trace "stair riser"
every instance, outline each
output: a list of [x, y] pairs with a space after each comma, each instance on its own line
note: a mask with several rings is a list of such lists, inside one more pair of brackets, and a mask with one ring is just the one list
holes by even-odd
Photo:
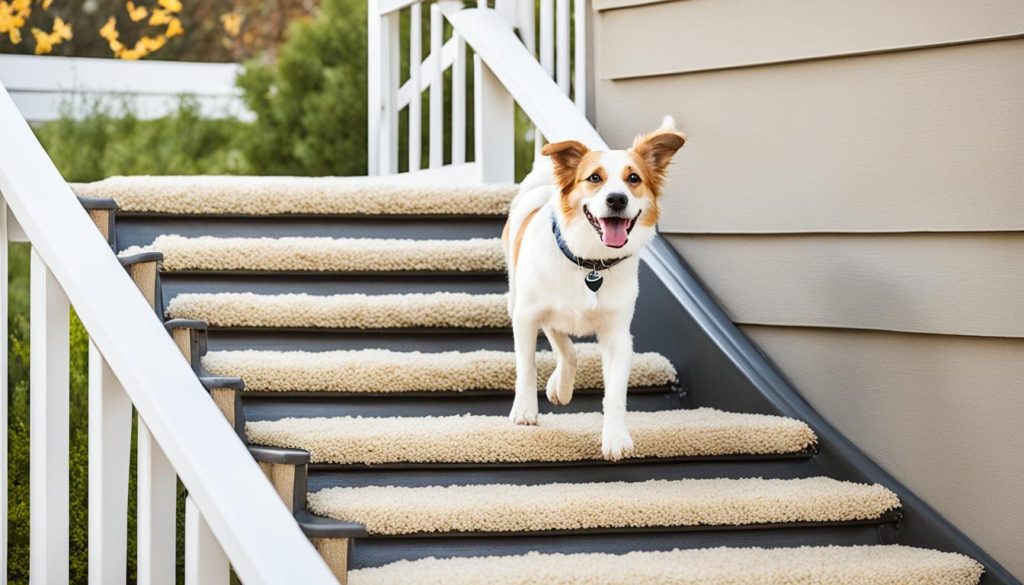
[[811, 477], [819, 473], [810, 457], [790, 457], [732, 458], [724, 457], [713, 460], [692, 460], [684, 462], [645, 462], [630, 460], [614, 463], [595, 461], [577, 464], [544, 465], [531, 467], [520, 465], [498, 464], [490, 466], [423, 466], [417, 469], [400, 468], [396, 466], [350, 467], [309, 465], [308, 492], [330, 487], [360, 487], [386, 485], [413, 487], [506, 483], [530, 485], [558, 482], [641, 481], [653, 479], [697, 479], [757, 477], [787, 479]]
[[814, 545], [826, 542], [836, 545], [861, 545], [880, 544], [877, 525], [855, 525], [802, 528], [754, 529], [727, 531], [671, 532], [641, 532], [629, 534], [598, 534], [561, 536], [490, 538], [386, 538], [356, 539], [350, 561], [350, 569], [378, 566], [403, 559], [416, 559], [428, 557], [479, 556], [521, 554], [531, 551], [546, 553], [604, 552], [613, 553], [624, 553], [634, 550], [661, 550], [720, 547], [780, 547]]
[[[510, 410], [514, 392], [508, 391], [504, 395], [475, 397], [471, 391], [460, 395], [428, 396], [411, 398], [396, 395], [367, 397], [341, 396], [322, 398], [304, 398], [295, 396], [296, 393], [261, 393], [257, 396], [243, 395], [243, 404], [246, 420], [275, 420], [287, 417], [386, 416], [441, 416], [461, 414], [506, 415]], [[577, 393], [568, 406], [554, 406], [541, 394], [539, 401], [541, 413], [597, 412], [601, 410], [601, 392], [590, 391]], [[683, 404], [677, 395], [670, 392], [662, 393], [634, 392], [629, 399], [629, 408], [633, 411], [651, 411], [682, 408]]]
[[198, 274], [194, 273], [185, 274], [165, 271], [161, 273], [165, 306], [176, 296], [183, 293], [234, 293], [253, 292], [259, 294], [277, 294], [306, 293], [316, 295], [351, 294], [390, 294], [452, 292], [479, 294], [505, 293], [509, 289], [504, 273], [482, 274], [422, 275], [378, 274], [345, 275], [341, 274], [265, 275], [250, 275], [223, 273]]
[[230, 237], [251, 237], [255, 234], [264, 237], [402, 238], [407, 239], [459, 239], [500, 237], [505, 217], [427, 218], [410, 219], [389, 217], [318, 217], [308, 218], [287, 217], [249, 218], [173, 216], [148, 216], [123, 213], [117, 215], [117, 245], [118, 251], [134, 246], [149, 245], [158, 235], [173, 234], [191, 237], [207, 236]]

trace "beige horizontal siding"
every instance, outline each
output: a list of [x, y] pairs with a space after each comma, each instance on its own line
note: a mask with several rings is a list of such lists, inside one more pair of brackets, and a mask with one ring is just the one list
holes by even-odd
[[647, 0], [595, 0], [594, 7], [600, 11], [595, 16], [595, 26], [600, 42], [595, 44], [598, 62], [597, 76], [606, 79], [619, 79], [845, 55], [887, 51], [926, 46], [945, 45], [1024, 34], [1024, 4], [1018, 0], [973, 0], [968, 3], [956, 0], [844, 0], [825, 2], [813, 0], [693, 0], [652, 4]]
[[682, 236], [668, 234], [669, 240], [709, 286], [734, 321], [744, 324], [833, 327], [983, 336], [1024, 337], [1024, 233], [945, 233], [941, 234], [863, 235], [742, 235]]
[[1024, 40], [1009, 40], [884, 54], [625, 81], [598, 81], [595, 112], [600, 133], [613, 145], [628, 145], [636, 133], [653, 127], [664, 113], [674, 114], [690, 138], [672, 167], [660, 228], [675, 233], [974, 231], [1024, 230], [1024, 46]]
[[871, 457], [937, 509], [1019, 578], [1024, 576], [1024, 437], [1020, 425], [1024, 412], [1024, 340], [995, 339], [775, 327], [745, 327], [745, 331], [776, 362], [809, 402]]

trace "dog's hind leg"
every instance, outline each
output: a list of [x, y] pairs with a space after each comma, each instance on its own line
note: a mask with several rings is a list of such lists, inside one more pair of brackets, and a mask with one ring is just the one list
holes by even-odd
[[512, 318], [516, 364], [516, 382], [514, 403], [509, 417], [512, 422], [523, 425], [532, 425], [537, 423], [538, 408], [536, 359], [537, 334], [539, 329], [539, 323], [534, 315], [523, 315], [521, 311], [514, 311]]
[[566, 334], [545, 326], [543, 330], [553, 349], [557, 360], [555, 369], [547, 382], [546, 393], [548, 400], [555, 405], [567, 405], [572, 400], [577, 363], [577, 354], [570, 337]]

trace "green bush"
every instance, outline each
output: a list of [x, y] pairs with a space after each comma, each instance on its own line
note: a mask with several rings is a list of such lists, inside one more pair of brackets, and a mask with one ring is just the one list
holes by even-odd
[[257, 115], [242, 146], [249, 164], [260, 174], [299, 175], [357, 175], [366, 173], [367, 100], [366, 63], [366, 3], [361, 0], [323, 0], [317, 19], [292, 23], [275, 66], [259, 62], [249, 62], [238, 80], [247, 105]]
[[176, 112], [166, 117], [148, 120], [139, 119], [129, 105], [92, 102], [88, 116], [78, 119], [66, 114], [57, 120], [36, 127], [37, 136], [65, 178], [73, 182], [95, 181], [111, 175], [151, 174], [245, 174], [251, 172], [240, 145], [247, 135], [247, 124], [234, 119], [203, 119], [195, 100], [187, 96], [181, 96]]

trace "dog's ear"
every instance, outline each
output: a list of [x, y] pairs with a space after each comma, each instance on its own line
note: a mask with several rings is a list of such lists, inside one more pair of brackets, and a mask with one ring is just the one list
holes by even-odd
[[555, 178], [563, 192], [571, 189], [575, 182], [576, 170], [581, 160], [589, 151], [588, 147], [577, 141], [572, 140], [547, 144], [542, 149], [541, 154], [550, 157], [552, 161]]
[[667, 168], [673, 156], [686, 143], [686, 135], [676, 129], [674, 119], [670, 116], [666, 116], [658, 129], [648, 134], [636, 136], [631, 150], [643, 160], [653, 175], [656, 185], [660, 186], [664, 179], [667, 172]]

